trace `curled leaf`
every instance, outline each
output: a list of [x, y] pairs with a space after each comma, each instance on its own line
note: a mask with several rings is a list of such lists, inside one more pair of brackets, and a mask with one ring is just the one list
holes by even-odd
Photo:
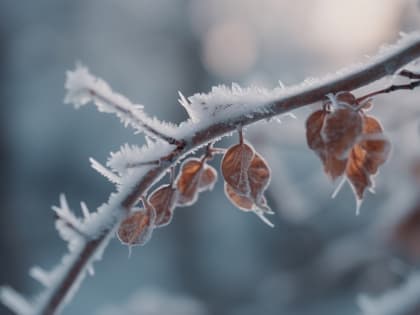
[[390, 150], [390, 142], [383, 135], [383, 130], [381, 125], [378, 120], [371, 116], [365, 116], [363, 120], [364, 121], [363, 130], [363, 138], [367, 140], [360, 141], [360, 146], [366, 151], [365, 168], [372, 175], [377, 173], [379, 166], [386, 162], [389, 156]]
[[148, 203], [154, 208], [156, 212], [156, 216], [155, 225], [157, 227], [162, 227], [168, 225], [172, 219], [173, 215], [173, 210], [174, 210], [177, 198], [177, 190], [170, 185], [163, 185], [158, 188], [150, 195], [148, 199]]
[[250, 194], [253, 200], [258, 204], [260, 203], [262, 198], [263, 198], [263, 194], [267, 187], [270, 181], [271, 173], [270, 169], [264, 159], [260, 155], [256, 153], [253, 158], [249, 167], [248, 172], [248, 177], [250, 189]]
[[346, 175], [353, 189], [358, 200], [362, 200], [365, 189], [371, 187], [372, 184], [369, 173], [365, 170], [366, 152], [360, 145], [356, 145], [352, 150], [349, 157], [346, 169]]
[[193, 204], [196, 200], [199, 192], [206, 190], [212, 189], [217, 179], [217, 174], [216, 170], [212, 167], [206, 164], [203, 159], [190, 158], [185, 161], [181, 167], [180, 173], [178, 177], [176, 182], [176, 186], [178, 193], [177, 204], [181, 206], [188, 206]]
[[333, 180], [334, 180], [341, 176], [344, 172], [346, 168], [347, 163], [347, 159], [339, 159], [333, 155], [331, 154], [326, 153], [324, 157], [320, 159], [323, 161], [324, 169], [325, 173]]
[[226, 182], [238, 193], [247, 196], [250, 192], [250, 187], [248, 177], [248, 170], [254, 157], [254, 151], [252, 147], [244, 143], [240, 143], [229, 148], [224, 155], [222, 160], [221, 167], [223, 176]]
[[318, 155], [324, 151], [325, 147], [324, 142], [321, 136], [321, 132], [326, 114], [328, 113], [323, 110], [319, 110], [314, 112], [310, 115], [306, 121], [306, 135], [307, 143], [310, 149], [314, 150]]
[[153, 207], [148, 207], [139, 211], [134, 212], [121, 222], [117, 235], [119, 239], [123, 244], [131, 246], [143, 245], [149, 241], [152, 235], [156, 218], [156, 213]]
[[212, 190], [217, 180], [217, 173], [216, 169], [209, 165], [205, 164], [204, 169], [201, 175], [200, 179], [199, 190], [201, 191], [208, 190]]
[[308, 118], [306, 122], [306, 137], [309, 148], [313, 150], [321, 160], [323, 164], [325, 173], [333, 180], [334, 180], [343, 174], [347, 163], [346, 159], [340, 159], [335, 156], [333, 151], [329, 150], [324, 141], [321, 135], [322, 128], [326, 117], [329, 112], [322, 110], [318, 110], [311, 114]]
[[354, 107], [357, 107], [358, 105], [356, 97], [351, 93], [347, 91], [343, 91], [336, 94], [336, 98], [338, 103], [344, 103], [348, 105], [350, 105]]
[[[225, 193], [229, 200], [238, 208], [244, 211], [252, 211], [258, 208], [258, 207], [251, 198], [244, 196], [238, 194], [229, 184], [225, 183]], [[261, 205], [267, 207], [267, 204], [264, 195], [261, 199]]]
[[326, 149], [332, 155], [339, 159], [345, 159], [352, 147], [357, 142], [359, 137], [362, 132], [363, 122], [361, 115], [357, 111], [346, 108], [339, 108], [327, 114], [325, 118], [323, 127], [321, 131], [321, 136], [325, 145]]

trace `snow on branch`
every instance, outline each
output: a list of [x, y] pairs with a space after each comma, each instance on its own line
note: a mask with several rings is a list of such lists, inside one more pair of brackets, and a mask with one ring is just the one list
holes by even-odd
[[399, 287], [392, 290], [379, 297], [374, 298], [363, 295], [359, 297], [358, 302], [363, 315], [407, 315], [416, 314], [420, 309], [420, 302], [419, 298], [420, 290], [420, 271], [411, 275], [406, 282]]
[[264, 119], [278, 118], [280, 114], [290, 114], [290, 111], [299, 107], [322, 100], [329, 93], [333, 94], [343, 91], [350, 91], [361, 87], [386, 76], [392, 76], [408, 64], [413, 69], [413, 64], [418, 66], [418, 44], [420, 40], [420, 32], [415, 32], [403, 35], [396, 44], [383, 46], [377, 55], [367, 58], [364, 62], [360, 62], [340, 70], [334, 73], [330, 73], [318, 78], [308, 78], [298, 84], [285, 87], [282, 83], [277, 87], [270, 89], [255, 86], [247, 87], [242, 87], [234, 82], [231, 87], [224, 85], [214, 86], [209, 93], [197, 93], [187, 98], [179, 92], [179, 102], [186, 110], [190, 118], [187, 122], [181, 123], [175, 132], [179, 139], [184, 139], [208, 127], [217, 125], [221, 123], [240, 126]]
[[78, 108], [90, 102], [94, 102], [100, 112], [113, 113], [117, 115], [125, 126], [131, 125], [139, 132], [145, 132], [152, 137], [162, 139], [172, 144], [178, 144], [177, 140], [169, 136], [175, 127], [171, 124], [162, 122], [145, 114], [141, 105], [131, 103], [129, 99], [117, 93], [113, 92], [109, 85], [105, 81], [90, 74], [87, 68], [78, 64], [75, 70], [67, 72], [65, 87], [67, 91], [64, 102], [73, 104]]
[[[72, 297], [87, 272], [92, 271], [93, 262], [100, 259], [104, 250], [120, 224], [127, 214], [162, 176], [184, 157], [201, 147], [233, 132], [240, 127], [252, 124], [257, 121], [270, 119], [300, 107], [323, 100], [327, 94], [353, 90], [396, 72], [402, 67], [420, 56], [420, 34], [416, 33], [403, 37], [397, 45], [386, 49], [378, 55], [362, 65], [356, 66], [318, 80], [307, 80], [302, 84], [286, 88], [280, 87], [271, 91], [263, 89], [252, 88], [244, 89], [236, 85], [231, 88], [221, 87], [214, 88], [210, 94], [197, 94], [187, 99], [181, 96], [181, 102], [192, 118], [175, 128], [151, 118], [145, 114], [141, 106], [132, 104], [127, 98], [113, 92], [105, 81], [92, 76], [87, 69], [79, 66], [73, 71], [68, 72], [66, 84], [67, 94], [65, 99], [66, 103], [74, 103], [77, 108], [93, 100], [100, 111], [115, 113], [125, 124], [129, 124], [156, 140], [141, 148], [137, 147], [123, 146], [120, 151], [111, 155], [107, 165], [121, 176], [118, 180], [118, 190], [110, 195], [108, 202], [98, 208], [96, 212], [90, 213], [82, 203], [83, 220], [76, 218], [62, 196], [60, 206], [55, 208], [59, 221], [63, 223], [58, 227], [63, 238], [70, 242], [69, 251], [55, 269], [48, 273], [35, 269], [31, 274], [47, 287], [39, 297], [32, 302], [28, 302], [8, 287], [3, 288], [0, 292], [0, 300], [18, 315], [56, 315]], [[94, 168], [110, 179], [117, 181], [112, 172], [92, 161]], [[137, 163], [139, 167], [127, 167], [131, 163]], [[159, 163], [145, 163], [149, 161], [159, 161]]]
[[119, 176], [110, 170], [99, 162], [92, 158], [89, 159], [89, 160], [91, 164], [91, 167], [106, 178], [112, 183], [116, 184], [120, 184], [120, 180], [121, 180]]

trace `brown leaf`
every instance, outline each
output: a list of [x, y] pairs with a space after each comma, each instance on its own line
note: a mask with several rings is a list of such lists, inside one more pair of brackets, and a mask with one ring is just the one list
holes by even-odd
[[326, 154], [325, 158], [320, 158], [323, 162], [324, 166], [324, 170], [327, 175], [333, 180], [334, 180], [341, 176], [344, 172], [346, 168], [347, 163], [347, 159], [339, 159], [334, 156], [330, 154], [326, 153]]
[[321, 132], [323, 124], [328, 112], [320, 110], [316, 111], [310, 115], [306, 122], [306, 137], [308, 146], [316, 153], [321, 160], [324, 166], [324, 170], [327, 175], [333, 180], [334, 180], [343, 174], [347, 163], [346, 159], [339, 159], [328, 150], [321, 136]]
[[360, 145], [367, 153], [365, 164], [365, 169], [371, 174], [376, 174], [379, 166], [385, 163], [389, 156], [390, 148], [390, 144], [389, 140], [385, 139], [383, 135], [383, 130], [381, 125], [378, 120], [373, 117], [369, 116], [365, 116], [363, 120], [364, 121], [363, 130], [363, 135], [367, 140], [360, 141]]
[[327, 112], [323, 110], [319, 110], [314, 112], [310, 115], [306, 121], [306, 136], [308, 147], [318, 153], [320, 151], [324, 151], [325, 146], [323, 140], [321, 136], [321, 130], [323, 126], [324, 120]]
[[209, 165], [205, 165], [202, 173], [200, 178], [199, 189], [201, 191], [208, 190], [212, 190], [217, 180], [217, 173], [216, 169]]
[[248, 176], [249, 184], [251, 192], [250, 194], [252, 198], [257, 204], [260, 203], [262, 197], [269, 183], [271, 175], [271, 172], [267, 164], [264, 160], [259, 154], [255, 153], [254, 157], [252, 160], [248, 170]]
[[202, 160], [191, 158], [186, 160], [181, 167], [180, 174], [177, 179], [176, 184], [178, 192], [177, 204], [181, 206], [188, 206], [193, 204], [196, 200], [199, 192], [212, 189], [217, 179], [217, 172], [214, 168], [207, 164]]
[[355, 145], [350, 154], [347, 165], [346, 170], [346, 175], [353, 189], [358, 200], [362, 200], [363, 198], [364, 190], [372, 185], [369, 174], [364, 167], [366, 156], [366, 151], [358, 145]]
[[[245, 211], [252, 211], [256, 209], [258, 207], [251, 198], [244, 196], [238, 194], [229, 184], [225, 183], [225, 193], [229, 200], [238, 208]], [[266, 200], [264, 196], [262, 196], [261, 201], [261, 205], [267, 207]]]
[[353, 94], [347, 91], [343, 91], [336, 94], [336, 98], [339, 103], [345, 103], [354, 107], [357, 107], [358, 105], [356, 98]]
[[148, 201], [155, 210], [156, 214], [155, 227], [162, 227], [168, 225], [172, 219], [173, 215], [173, 210], [174, 210], [177, 198], [177, 190], [170, 185], [163, 185], [158, 188], [149, 196]]
[[249, 195], [250, 191], [250, 187], [248, 177], [248, 170], [251, 164], [251, 162], [254, 156], [254, 151], [252, 147], [247, 144], [243, 143], [232, 146], [232, 147], [227, 150], [223, 157], [221, 164], [222, 173], [226, 182], [235, 189], [236, 192], [242, 195]]
[[192, 204], [196, 201], [198, 193], [198, 188], [200, 183], [200, 179], [202, 170], [202, 163], [199, 159], [193, 158], [185, 160], [181, 167], [180, 173], [176, 182], [176, 184], [178, 191], [178, 197], [177, 204], [183, 206], [187, 206]]
[[149, 207], [140, 211], [134, 212], [121, 222], [117, 235], [119, 239], [123, 244], [131, 246], [139, 245], [143, 245], [149, 241], [151, 237], [154, 228], [154, 224], [156, 217], [156, 213], [153, 207]]
[[363, 110], [367, 110], [371, 109], [373, 105], [372, 104], [370, 101], [365, 101], [361, 103], [358, 102], [356, 98], [352, 93], [345, 91], [344, 92], [340, 92], [336, 94], [336, 98], [339, 103], [344, 103], [349, 105], [355, 108], [357, 108], [361, 105], [363, 104]]
[[360, 113], [348, 108], [339, 108], [327, 114], [325, 118], [323, 127], [321, 131], [321, 136], [328, 152], [332, 155], [339, 159], [345, 159], [349, 151], [357, 141], [362, 132], [363, 122]]

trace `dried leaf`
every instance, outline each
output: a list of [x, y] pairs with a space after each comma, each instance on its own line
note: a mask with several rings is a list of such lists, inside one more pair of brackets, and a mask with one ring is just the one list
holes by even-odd
[[264, 193], [270, 181], [271, 173], [270, 169], [269, 169], [268, 165], [261, 156], [255, 153], [254, 158], [252, 160], [248, 170], [248, 177], [251, 194], [250, 194], [255, 203], [258, 204], [260, 203]]
[[212, 190], [217, 180], [217, 173], [216, 169], [211, 166], [206, 164], [202, 173], [200, 178], [199, 189], [201, 191], [208, 190]]
[[378, 120], [373, 117], [369, 116], [365, 116], [363, 119], [364, 123], [363, 128], [363, 137], [368, 140], [361, 141], [360, 145], [367, 153], [365, 164], [365, 169], [371, 174], [376, 174], [379, 166], [386, 162], [389, 156], [390, 148], [390, 142], [383, 135], [383, 130], [381, 125]]
[[327, 114], [325, 118], [323, 127], [321, 131], [321, 136], [328, 152], [332, 155], [339, 159], [345, 159], [349, 151], [357, 141], [362, 132], [363, 122], [361, 115], [354, 110], [346, 108], [339, 108]]
[[346, 175], [353, 189], [358, 200], [362, 200], [365, 189], [370, 187], [372, 184], [370, 177], [364, 166], [366, 158], [366, 152], [360, 145], [356, 145], [352, 150], [349, 157], [346, 169]]
[[355, 108], [359, 108], [361, 104], [364, 111], [366, 111], [372, 108], [372, 106], [373, 106], [371, 102], [367, 100], [365, 100], [361, 103], [358, 102], [356, 97], [351, 93], [346, 91], [343, 92], [340, 92], [336, 94], [336, 99], [339, 104], [344, 103], [350, 106]]
[[306, 121], [306, 135], [307, 143], [310, 149], [314, 150], [316, 153], [323, 152], [325, 148], [324, 142], [321, 136], [321, 130], [323, 126], [324, 120], [327, 112], [323, 110], [319, 110], [314, 112], [310, 115]]
[[[229, 200], [238, 208], [245, 211], [252, 211], [258, 208], [258, 207], [251, 198], [244, 196], [238, 194], [229, 184], [225, 183], [225, 193]], [[262, 196], [261, 201], [261, 206], [266, 207], [267, 207], [267, 205], [266, 200], [264, 196]]]
[[186, 206], [191, 205], [196, 201], [198, 193], [198, 189], [200, 182], [201, 175], [202, 169], [202, 162], [198, 159], [194, 158], [190, 158], [185, 161], [181, 167], [180, 174], [177, 179], [176, 184], [178, 191], [178, 197], [177, 204], [182, 206]]
[[326, 153], [326, 154], [325, 158], [320, 158], [323, 162], [324, 166], [324, 170], [327, 175], [333, 180], [334, 180], [341, 176], [344, 172], [346, 168], [347, 163], [347, 159], [339, 159], [334, 156], [330, 154]]
[[189, 158], [191, 159], [186, 160], [181, 167], [180, 175], [178, 177], [176, 184], [178, 192], [177, 204], [181, 206], [188, 206], [193, 204], [196, 200], [199, 192], [212, 189], [217, 179], [217, 172], [214, 168], [207, 164], [202, 160], [194, 158]]
[[123, 244], [131, 246], [143, 245], [149, 241], [151, 237], [154, 228], [154, 224], [156, 219], [156, 213], [153, 207], [148, 207], [139, 211], [134, 212], [121, 222], [117, 235], [119, 239]]
[[336, 94], [336, 98], [339, 103], [344, 103], [350, 105], [354, 107], [357, 107], [358, 105], [356, 98], [353, 94], [347, 91], [343, 91]]
[[321, 110], [316, 111], [310, 115], [306, 122], [306, 137], [308, 146], [316, 153], [321, 160], [324, 166], [324, 170], [327, 175], [333, 180], [334, 180], [343, 174], [347, 163], [346, 159], [340, 159], [333, 155], [331, 151], [327, 149], [327, 148], [321, 136], [321, 132], [323, 124], [328, 112]]
[[254, 151], [252, 147], [245, 143], [241, 143], [233, 146], [227, 150], [223, 157], [221, 165], [222, 173], [226, 182], [238, 193], [245, 196], [249, 195], [250, 191], [250, 187], [248, 177], [248, 170], [254, 157]]
[[155, 227], [162, 227], [168, 225], [172, 219], [173, 215], [173, 210], [174, 210], [177, 198], [177, 190], [170, 185], [163, 185], [158, 188], [149, 196], [148, 201], [155, 210], [156, 214]]

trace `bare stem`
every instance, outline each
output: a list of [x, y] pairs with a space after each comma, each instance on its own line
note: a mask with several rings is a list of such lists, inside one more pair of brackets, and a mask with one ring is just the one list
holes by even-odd
[[[244, 114], [235, 118], [217, 122], [198, 131], [180, 140], [173, 139], [148, 126], [142, 125], [145, 129], [170, 143], [178, 146], [168, 157], [164, 157], [167, 162], [152, 167], [129, 192], [123, 191], [115, 197], [120, 203], [113, 205], [123, 211], [129, 211], [140, 199], [148, 189], [162, 174], [175, 165], [180, 158], [202, 146], [234, 131], [240, 126], [245, 126], [260, 120], [267, 119], [306, 105], [323, 100], [328, 93], [336, 93], [340, 91], [350, 91], [366, 85], [383, 77], [392, 74], [406, 64], [420, 56], [420, 39], [397, 50], [390, 55], [345, 75], [338, 75], [337, 77], [291, 94], [265, 106], [262, 110], [250, 111], [251, 116]], [[120, 223], [122, 216], [111, 219], [111, 224], [104, 228], [97, 238], [89, 240], [77, 253], [77, 257], [71, 264], [67, 272], [44, 301], [40, 311], [35, 314], [49, 315], [56, 314], [62, 307], [69, 292], [78, 281], [86, 266], [90, 264], [96, 253], [106, 247], [115, 229]], [[126, 109], [120, 108], [125, 114]]]
[[406, 70], [402, 70], [402, 71], [398, 73], [398, 75], [406, 77], [410, 79], [420, 79], [420, 74], [414, 73], [410, 71]]
[[397, 85], [392, 85], [384, 89], [378, 90], [363, 96], [357, 99], [357, 103], [360, 103], [367, 99], [380, 94], [384, 94], [389, 93], [400, 90], [412, 90], [417, 87], [420, 86], [420, 80], [418, 81], [414, 81], [407, 84]]

